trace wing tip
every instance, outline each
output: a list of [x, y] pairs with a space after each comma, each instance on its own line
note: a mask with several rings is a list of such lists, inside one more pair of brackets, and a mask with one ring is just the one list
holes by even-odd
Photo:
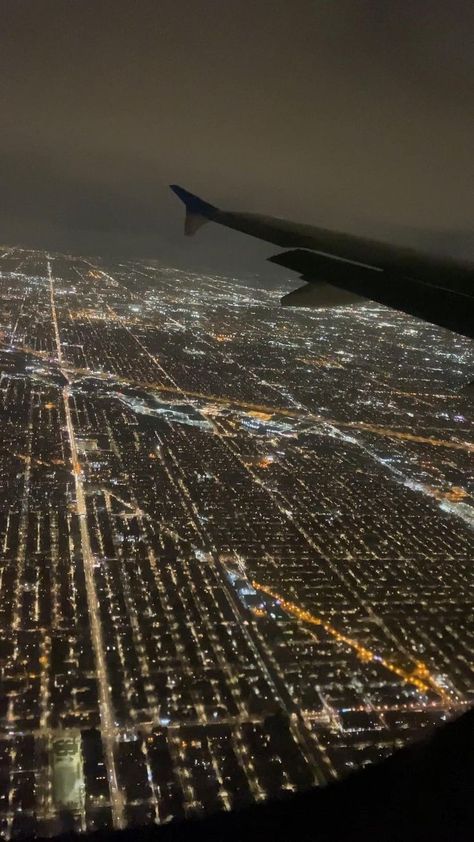
[[203, 225], [208, 221], [214, 219], [216, 213], [218, 209], [214, 206], [206, 202], [199, 197], [177, 184], [169, 184], [170, 188], [184, 204], [186, 211], [184, 231], [185, 235], [191, 236]]
[[193, 195], [191, 194], [178, 184], [170, 184], [169, 187], [186, 205], [187, 197]]
[[218, 210], [215, 206], [205, 201], [198, 196], [194, 194], [177, 184], [170, 184], [170, 188], [184, 204], [187, 210], [193, 213], [197, 213], [203, 216], [211, 216], [214, 212]]

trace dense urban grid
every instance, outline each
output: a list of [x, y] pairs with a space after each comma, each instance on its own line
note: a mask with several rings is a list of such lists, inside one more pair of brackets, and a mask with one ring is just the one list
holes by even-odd
[[469, 435], [471, 401], [462, 387], [472, 378], [474, 358], [470, 341], [375, 305], [319, 311], [281, 310], [278, 291], [259, 290], [257, 282], [186, 273], [146, 261], [117, 264], [4, 247], [0, 255], [1, 486], [0, 535], [0, 833], [7, 837], [165, 821], [240, 806], [323, 783], [380, 759], [472, 704], [473, 491], [467, 486], [474, 445]]

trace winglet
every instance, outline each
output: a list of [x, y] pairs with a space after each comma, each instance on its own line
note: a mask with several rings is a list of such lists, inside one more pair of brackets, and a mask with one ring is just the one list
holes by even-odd
[[185, 224], [184, 232], [187, 236], [191, 236], [203, 225], [208, 221], [213, 219], [218, 211], [218, 208], [204, 201], [197, 196], [177, 185], [170, 185], [170, 188], [184, 204], [186, 209]]

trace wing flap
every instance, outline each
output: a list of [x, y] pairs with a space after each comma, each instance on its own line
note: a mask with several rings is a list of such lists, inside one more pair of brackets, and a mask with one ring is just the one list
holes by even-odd
[[294, 249], [268, 259], [273, 262], [301, 273], [301, 277], [317, 289], [324, 283], [333, 285], [354, 294], [409, 314], [470, 337], [474, 339], [474, 297], [441, 287], [433, 286], [412, 278], [315, 253], [302, 249]]
[[286, 295], [281, 300], [282, 306], [307, 307], [318, 309], [333, 307], [345, 306], [364, 303], [365, 299], [360, 296], [337, 287], [321, 281], [316, 284], [311, 283], [307, 283]]

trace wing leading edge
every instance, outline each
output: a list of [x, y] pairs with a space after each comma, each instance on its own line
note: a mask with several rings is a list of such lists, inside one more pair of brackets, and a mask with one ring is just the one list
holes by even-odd
[[370, 299], [474, 339], [474, 266], [452, 260], [422, 255], [413, 250], [400, 248], [386, 244], [333, 231], [261, 215], [224, 211], [208, 203], [177, 185], [171, 185], [171, 189], [183, 202], [186, 208], [185, 233], [192, 236], [205, 222], [212, 221], [282, 247], [288, 250], [269, 258], [270, 261], [299, 273], [305, 284], [282, 299], [284, 305], [293, 306], [326, 307], [357, 303], [364, 299]]

